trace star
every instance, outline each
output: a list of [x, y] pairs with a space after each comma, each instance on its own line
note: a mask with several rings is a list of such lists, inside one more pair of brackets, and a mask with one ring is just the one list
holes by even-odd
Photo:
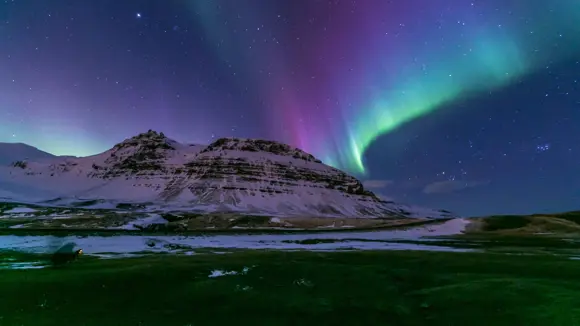
[[549, 145], [551, 144], [548, 143], [544, 144], [536, 146], [536, 151], [539, 152], [545, 152], [549, 150], [551, 146]]
[[137, 13], [136, 16], [137, 18], [141, 18], [142, 17], [141, 13]]

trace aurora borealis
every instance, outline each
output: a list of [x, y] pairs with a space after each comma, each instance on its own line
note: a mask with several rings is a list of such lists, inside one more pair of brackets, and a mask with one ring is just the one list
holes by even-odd
[[[484, 1], [452, 0], [131, 0], [43, 1], [24, 0], [0, 2], [0, 141], [24, 142], [57, 155], [91, 155], [107, 149], [121, 140], [152, 128], [183, 142], [208, 143], [217, 137], [231, 136], [274, 139], [297, 146], [334, 166], [389, 187], [375, 190], [395, 199], [439, 206], [458, 205], [458, 210], [473, 211], [475, 198], [466, 208], [456, 202], [470, 202], [459, 189], [480, 193], [479, 198], [494, 197], [499, 187], [512, 190], [539, 173], [558, 186], [563, 167], [541, 161], [548, 155], [562, 155], [559, 162], [575, 162], [573, 139], [580, 139], [573, 126], [578, 125], [577, 62], [580, 54], [580, 5], [577, 1], [488, 0]], [[435, 198], [427, 184], [448, 185], [450, 203]], [[534, 160], [523, 169], [503, 162], [512, 158], [520, 163]], [[506, 209], [518, 210], [531, 195], [527, 194], [520, 204], [505, 203]], [[496, 181], [507, 176], [517, 178], [509, 186]]]
[[[255, 1], [225, 1], [218, 5], [210, 1], [192, 1], [194, 12], [199, 16], [207, 36], [215, 45], [217, 53], [229, 62], [237, 62], [238, 68], [249, 67], [249, 73], [274, 109], [274, 117], [290, 124], [288, 142], [322, 156], [327, 163], [359, 173], [364, 172], [363, 154], [377, 137], [438, 108], [445, 103], [467, 95], [504, 86], [549, 63], [568, 59], [580, 50], [580, 27], [569, 22], [580, 18], [580, 5], [571, 1], [530, 5], [530, 1], [436, 1], [415, 0], [409, 1], [296, 1], [291, 4], [314, 15], [317, 26], [324, 25], [322, 32], [304, 33], [305, 40], [291, 55], [280, 50], [275, 43], [263, 46], [263, 53], [257, 57], [236, 58], [241, 43], [245, 46], [255, 41], [253, 32], [246, 40], [242, 32], [249, 19], [276, 25], [275, 21], [268, 20], [260, 11], [271, 13], [268, 9], [255, 10]], [[266, 66], [272, 66], [274, 78], [260, 76], [259, 69]], [[291, 71], [295, 60], [299, 61], [303, 71]], [[261, 1], [260, 8], [274, 6]], [[331, 117], [335, 120], [326, 126], [324, 121]], [[310, 20], [301, 28], [309, 29]]]

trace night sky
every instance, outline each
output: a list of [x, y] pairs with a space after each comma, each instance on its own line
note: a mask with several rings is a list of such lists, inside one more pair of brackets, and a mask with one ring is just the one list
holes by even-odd
[[91, 155], [108, 149], [117, 142], [152, 128], [181, 142], [206, 143], [223, 136], [273, 139], [299, 147], [328, 163], [364, 179], [372, 190], [396, 201], [452, 210], [464, 215], [546, 212], [580, 209], [580, 5], [574, 0], [537, 1], [525, 0], [203, 0], [9, 0], [0, 2], [0, 142], [23, 142], [58, 155]]

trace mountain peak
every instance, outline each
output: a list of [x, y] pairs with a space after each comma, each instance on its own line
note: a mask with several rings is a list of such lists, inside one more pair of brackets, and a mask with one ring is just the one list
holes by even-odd
[[163, 132], [158, 132], [151, 130], [137, 135], [123, 141], [123, 142], [117, 144], [112, 148], [117, 150], [124, 149], [130, 147], [141, 147], [147, 149], [156, 149], [175, 150], [174, 146], [177, 142], [166, 137]]
[[[111, 177], [117, 176], [121, 174], [145, 172], [150, 171], [162, 171], [165, 161], [170, 157], [174, 156], [180, 143], [166, 137], [163, 132], [158, 132], [150, 130], [144, 133], [141, 133], [122, 142], [117, 144], [110, 150], [105, 153], [107, 157], [103, 163], [105, 165], [93, 164], [93, 170], [100, 171], [90, 175], [97, 176], [103, 175]], [[103, 174], [104, 170], [107, 173]]]

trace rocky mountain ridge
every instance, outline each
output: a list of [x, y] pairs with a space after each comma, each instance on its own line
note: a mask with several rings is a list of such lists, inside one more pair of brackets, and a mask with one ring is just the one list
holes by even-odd
[[279, 142], [253, 139], [221, 138], [207, 146], [183, 144], [167, 138], [164, 134], [150, 130], [115, 145], [112, 149], [97, 155], [50, 162], [16, 162], [5, 174], [12, 184], [34, 188], [36, 192], [46, 190], [46, 199], [57, 197], [64, 198], [100, 199], [131, 202], [149, 202], [174, 208], [215, 212], [236, 212], [258, 214], [262, 213], [292, 216], [402, 217], [450, 217], [449, 212], [415, 208], [384, 201], [365, 189], [359, 180], [335, 168], [326, 165], [312, 155], [301, 150]]

